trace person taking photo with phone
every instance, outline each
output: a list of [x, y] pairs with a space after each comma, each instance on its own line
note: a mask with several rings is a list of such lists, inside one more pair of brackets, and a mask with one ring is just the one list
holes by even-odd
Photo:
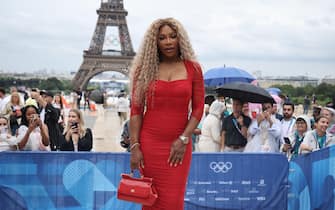
[[92, 136], [92, 132], [90, 128], [85, 128], [84, 123], [83, 116], [80, 110], [76, 109], [71, 109], [69, 112], [68, 117], [68, 121], [66, 126], [64, 130], [63, 137], [61, 140], [60, 149], [62, 151], [76, 151], [74, 152], [83, 151], [91, 151], [92, 147], [93, 138]]
[[11, 135], [15, 136], [16, 134], [16, 132], [19, 127], [21, 120], [21, 118], [22, 114], [21, 109], [23, 106], [20, 96], [18, 92], [13, 92], [12, 94], [11, 92], [10, 100], [6, 105], [1, 114], [7, 118], [9, 120]]
[[279, 152], [280, 145], [280, 141], [281, 129], [280, 122], [272, 113], [273, 103], [263, 103], [262, 106], [262, 112], [257, 115], [256, 119], [253, 120], [248, 130], [248, 136], [249, 134], [248, 142], [245, 148], [244, 152]]
[[297, 157], [301, 152], [300, 146], [304, 139], [305, 135], [307, 131], [311, 130], [311, 122], [310, 118], [306, 115], [300, 115], [296, 120], [293, 132], [290, 137], [284, 137], [284, 141], [286, 142], [281, 145], [281, 152], [285, 153], [288, 159], [290, 160], [293, 158]]
[[18, 142], [18, 147], [20, 150], [37, 151], [50, 151], [48, 129], [46, 125], [41, 121], [37, 107], [37, 103], [34, 104], [29, 104], [24, 107], [22, 113], [22, 117], [21, 124], [18, 130], [18, 134], [17, 138]]

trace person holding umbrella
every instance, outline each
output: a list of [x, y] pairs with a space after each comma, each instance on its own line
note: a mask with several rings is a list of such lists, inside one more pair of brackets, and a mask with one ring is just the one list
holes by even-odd
[[281, 127], [280, 122], [272, 113], [273, 103], [262, 103], [262, 113], [258, 114], [255, 120], [251, 124], [248, 131], [249, 137], [250, 138], [245, 148], [244, 152], [279, 152], [279, 148], [281, 132]]
[[250, 117], [246, 116], [242, 113], [242, 110], [243, 102], [237, 99], [233, 99], [233, 113], [222, 120], [221, 144], [221, 151], [228, 152], [243, 152], [244, 148], [247, 143], [247, 130], [251, 123], [251, 121]]
[[[236, 82], [224, 85], [221, 87], [216, 89], [217, 92], [231, 98], [239, 99], [240, 101], [244, 101], [256, 103], [262, 103], [263, 112], [257, 115], [251, 124], [248, 130], [250, 140], [245, 147], [244, 152], [259, 152], [263, 151], [272, 152], [279, 152], [280, 128], [280, 123], [275, 117], [272, 113], [272, 109], [275, 102], [272, 96], [264, 89], [260, 87], [247, 83]], [[240, 103], [240, 111], [242, 111], [242, 103]], [[244, 133], [242, 129], [241, 131], [242, 135]], [[238, 123], [242, 122], [241, 119]]]

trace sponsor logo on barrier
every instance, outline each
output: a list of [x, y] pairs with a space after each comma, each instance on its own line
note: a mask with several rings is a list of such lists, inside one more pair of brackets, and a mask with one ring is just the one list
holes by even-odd
[[215, 190], [207, 190], [206, 193], [209, 194], [217, 194], [219, 192]]
[[259, 191], [257, 189], [253, 188], [248, 192], [251, 193], [259, 193]]
[[264, 179], [260, 179], [260, 181], [258, 185], [259, 186], [265, 187], [266, 186], [265, 181]]
[[241, 182], [242, 185], [251, 185], [251, 181], [247, 181], [243, 180]]
[[233, 183], [233, 181], [220, 181], [217, 183], [224, 185], [232, 185]]
[[206, 201], [205, 197], [200, 197], [199, 196], [198, 201]]
[[216, 196], [215, 201], [228, 201], [231, 199], [227, 197], [217, 197]]
[[191, 190], [193, 191], [189, 190], [186, 192], [186, 195], [195, 195], [196, 194], [195, 191]]
[[256, 198], [258, 201], [265, 201], [266, 199], [266, 197], [264, 196], [260, 196]]
[[212, 161], [214, 162], [211, 162], [209, 166], [211, 170], [212, 169], [215, 173], [221, 173], [219, 172], [226, 173], [231, 169], [232, 169], [232, 163], [230, 162], [221, 162], [223, 161], [218, 162]]
[[237, 199], [240, 201], [249, 201], [252, 199], [249, 197], [238, 197]]

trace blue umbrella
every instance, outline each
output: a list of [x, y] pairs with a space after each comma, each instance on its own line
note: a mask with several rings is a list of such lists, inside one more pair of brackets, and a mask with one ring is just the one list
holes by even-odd
[[232, 67], [222, 67], [218, 68], [214, 68], [207, 71], [204, 75], [204, 82], [206, 87], [215, 87], [234, 82], [245, 82], [249, 83], [255, 79], [254, 77], [244, 70]]
[[280, 95], [281, 94], [281, 90], [278, 88], [273, 87], [265, 89], [271, 94], [276, 95]]

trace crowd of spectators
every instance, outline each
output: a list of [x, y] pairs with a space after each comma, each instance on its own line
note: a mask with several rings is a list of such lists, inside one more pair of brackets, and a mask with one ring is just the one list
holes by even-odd
[[81, 111], [77, 108], [70, 109], [66, 122], [63, 101], [63, 97], [59, 94], [55, 95], [51, 92], [33, 88], [28, 92], [24, 94], [18, 92], [16, 88], [12, 87], [8, 96], [4, 88], [0, 88], [0, 151], [11, 151], [15, 150], [36, 151], [91, 151], [93, 140], [92, 132], [89, 128], [85, 128], [84, 120]]
[[[276, 104], [267, 103], [256, 105], [245, 102], [235, 99], [232, 100], [232, 107], [231, 114], [227, 114], [227, 109], [223, 110], [220, 109], [220, 114], [216, 113], [214, 116], [211, 111], [207, 112], [205, 110], [217, 109], [218, 103], [226, 104], [220, 96], [206, 105], [203, 119], [200, 123], [201, 126], [196, 129], [193, 135], [195, 146], [193, 151], [202, 152], [246, 152], [269, 153], [267, 152], [281, 153], [289, 159], [296, 157], [299, 155], [315, 151], [335, 144], [335, 110], [333, 104], [329, 104], [323, 107], [313, 103], [312, 114], [308, 115], [307, 106], [301, 115], [295, 117], [296, 107], [290, 100], [280, 101], [276, 100]], [[209, 145], [210, 143], [216, 147], [205, 147], [202, 145]], [[262, 107], [255, 111], [253, 107]], [[221, 136], [218, 142], [218, 132]], [[281, 106], [281, 110], [276, 108]]]
[[[204, 116], [192, 135], [193, 145], [193, 150], [199, 152], [256, 152], [260, 153], [275, 152], [284, 154], [289, 159], [330, 146], [335, 143], [335, 110], [332, 103], [324, 107], [314, 104], [310, 116], [305, 105], [302, 115], [295, 116], [295, 105], [288, 101], [275, 101], [278, 103], [252, 104], [233, 98], [230, 111], [224, 97], [209, 95], [205, 98]], [[8, 95], [3, 88], [0, 88], [0, 151], [20, 150], [37, 151], [92, 151], [93, 137], [91, 129], [85, 127], [84, 119], [79, 107], [78, 100], [74, 100], [76, 107], [71, 109], [66, 117], [65, 114], [62, 95], [32, 88], [26, 95], [21, 93], [13, 86]], [[129, 101], [123, 104], [121, 100], [118, 106], [120, 121], [124, 126], [121, 137], [121, 147], [129, 148], [129, 132], [127, 116]], [[125, 99], [125, 95], [120, 95], [119, 99]], [[255, 107], [260, 107], [256, 112]]]

